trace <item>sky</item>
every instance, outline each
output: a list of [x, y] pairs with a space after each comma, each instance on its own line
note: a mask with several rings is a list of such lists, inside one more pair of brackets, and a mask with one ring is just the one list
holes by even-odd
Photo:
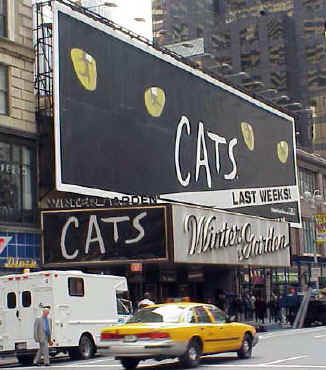
[[[152, 0], [85, 0], [71, 0], [73, 1], [81, 3], [81, 5], [92, 10], [135, 33], [148, 39], [151, 41], [153, 40], [152, 23]], [[49, 8], [48, 20], [51, 21], [51, 12]], [[33, 2], [39, 2], [38, 0], [34, 0]]]

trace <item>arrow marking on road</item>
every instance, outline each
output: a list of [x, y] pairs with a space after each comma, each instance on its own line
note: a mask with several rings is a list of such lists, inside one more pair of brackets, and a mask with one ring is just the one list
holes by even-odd
[[262, 340], [276, 338], [286, 336], [292, 336], [298, 334], [296, 333], [304, 334], [308, 334], [321, 331], [325, 332], [325, 328], [315, 328], [311, 329], [305, 329], [303, 332], [302, 329], [290, 329], [280, 333], [280, 334], [275, 333], [259, 335], [259, 338]]
[[[257, 364], [245, 364], [237, 365], [239, 364], [225, 365], [221, 365], [203, 364], [202, 366], [208, 367], [219, 368], [231, 368], [233, 369], [238, 368], [247, 369], [249, 370], [254, 368], [287, 369], [287, 368], [291, 369], [298, 368], [307, 370], [308, 369], [326, 369], [326, 365], [293, 365], [277, 364], [273, 365]], [[96, 367], [101, 368], [108, 368], [123, 369], [119, 364], [106, 364], [98, 365], [100, 364], [80, 365], [81, 364], [75, 365], [70, 364], [64, 365], [59, 365], [51, 364], [51, 369], [56, 368], [88, 368], [92, 368]], [[140, 366], [139, 369], [150, 367], [155, 369], [155, 363], [150, 365]], [[29, 369], [34, 370], [36, 367], [24, 367], [25, 370]]]
[[301, 359], [309, 357], [308, 355], [304, 355], [302, 356], [291, 357], [289, 358], [283, 359], [270, 362], [261, 364], [261, 365], [266, 366], [277, 364], [288, 361], [296, 360], [297, 359]]

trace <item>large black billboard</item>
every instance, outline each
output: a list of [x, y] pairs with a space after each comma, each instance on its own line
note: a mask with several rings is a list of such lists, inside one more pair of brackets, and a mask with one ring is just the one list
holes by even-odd
[[214, 79], [139, 41], [54, 2], [55, 109], [56, 165], [56, 184], [58, 190], [100, 196], [133, 195], [158, 196], [162, 199], [227, 209], [270, 218], [285, 218], [295, 224], [300, 223], [299, 196], [296, 179], [294, 122], [292, 118], [241, 92]]
[[162, 261], [168, 261], [167, 238], [167, 223], [166, 206], [154, 206], [152, 207], [138, 207], [103, 209], [55, 210], [41, 212], [42, 232], [42, 263], [49, 266], [62, 265], [83, 265], [93, 263], [112, 263]]

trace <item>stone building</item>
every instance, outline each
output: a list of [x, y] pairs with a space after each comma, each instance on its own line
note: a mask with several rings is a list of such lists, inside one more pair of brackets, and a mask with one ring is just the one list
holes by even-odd
[[35, 118], [34, 71], [34, 53], [32, 37], [33, 21], [32, 0], [0, 0], [0, 7], [0, 270], [8, 272], [8, 268], [25, 267], [35, 266], [39, 256], [39, 234], [37, 210], [37, 128]]

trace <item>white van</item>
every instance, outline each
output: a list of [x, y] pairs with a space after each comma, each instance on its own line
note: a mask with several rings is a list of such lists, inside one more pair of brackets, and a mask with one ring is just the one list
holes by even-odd
[[118, 295], [128, 292], [126, 277], [107, 275], [86, 274], [79, 271], [44, 271], [31, 273], [10, 275], [0, 277], [0, 357], [16, 354], [18, 361], [22, 364], [30, 364], [38, 347], [33, 338], [33, 327], [35, 318], [40, 317], [43, 306], [50, 306], [50, 316], [52, 320], [52, 339], [54, 344], [50, 348], [51, 356], [61, 352], [68, 353], [72, 359], [86, 359], [91, 357], [95, 354], [100, 338], [100, 332], [104, 327], [125, 321], [131, 313], [126, 300], [121, 300]]

